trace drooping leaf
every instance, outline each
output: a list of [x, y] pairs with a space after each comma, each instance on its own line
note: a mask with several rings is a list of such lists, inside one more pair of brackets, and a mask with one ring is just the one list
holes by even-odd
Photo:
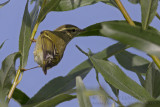
[[149, 65], [150, 63], [149, 61], [142, 57], [135, 54], [133, 54], [127, 51], [123, 51], [115, 55], [115, 57], [121, 66], [122, 66], [126, 69], [134, 72], [142, 73], [146, 73]]
[[0, 50], [2, 48], [5, 42], [5, 40], [0, 46]]
[[6, 5], [6, 4], [10, 2], [10, 0], [8, 0], [5, 2], [0, 4], [0, 8], [1, 8]]
[[156, 15], [156, 11], [158, 6], [158, 0], [140, 0], [141, 9], [142, 19], [141, 18], [142, 22], [142, 27], [145, 31], [146, 28], [148, 28], [148, 26], [152, 21], [155, 15]]
[[126, 107], [159, 107], [160, 103], [160, 101], [156, 100], [152, 100], [154, 101], [148, 101], [144, 103], [138, 103], [140, 102], [132, 104]]
[[[62, 102], [71, 100], [77, 97], [75, 95], [63, 94], [59, 94], [55, 96], [45, 101], [44, 101], [37, 105], [34, 106], [39, 107], [53, 107], [57, 105]], [[30, 107], [29, 105], [28, 107]], [[26, 107], [26, 106], [25, 105], [25, 107]]]
[[157, 30], [151, 27], [150, 26], [147, 30], [143, 30], [141, 29], [141, 25], [140, 23], [136, 23], [137, 26], [135, 27], [130, 25], [125, 21], [107, 21], [109, 22], [104, 22], [93, 25], [90, 26], [85, 29], [86, 31], [80, 34], [79, 36], [95, 36], [95, 35], [107, 37], [112, 38], [121, 42], [125, 44], [127, 44], [131, 46], [141, 50], [150, 54], [154, 54], [155, 55], [160, 56], [160, 37], [160, 32]]
[[137, 72], [136, 73], [142, 86], [145, 87], [145, 81], [141, 74]]
[[11, 86], [11, 83], [14, 78], [16, 73], [15, 64], [16, 59], [21, 56], [20, 52], [17, 52], [9, 55], [3, 60], [2, 65], [2, 66], [0, 74], [0, 98], [4, 98], [7, 94], [8, 93]]
[[92, 68], [92, 65], [86, 61], [82, 63], [75, 68], [68, 74], [66, 75], [68, 76], [62, 77], [58, 77], [52, 80], [39, 90], [37, 94], [31, 98], [25, 106], [25, 107], [32, 106], [36, 105], [42, 102], [49, 100], [49, 99], [54, 97], [55, 96], [63, 93], [75, 87], [76, 83], [76, 79], [75, 81], [76, 76], [81, 76], [83, 78], [87, 75]]
[[129, 94], [137, 99], [141, 101], [145, 101], [153, 99], [152, 98], [146, 90], [137, 83], [124, 74], [124, 73], [118, 66], [113, 63], [109, 61], [102, 60], [91, 57], [90, 58], [91, 62], [93, 63], [94, 67], [97, 71], [101, 73], [105, 80], [111, 84], [115, 87]]
[[19, 39], [19, 51], [21, 52], [22, 56], [20, 60], [20, 67], [23, 68], [26, 66], [28, 58], [28, 55], [30, 47], [30, 43], [31, 31], [31, 19], [30, 15], [28, 11], [28, 1], [30, 0], [27, 0], [27, 3], [26, 4], [24, 13], [22, 22], [20, 34]]
[[92, 107], [89, 97], [86, 93], [86, 89], [80, 76], [77, 76], [76, 78], [76, 82], [77, 96], [79, 104], [80, 107]]
[[12, 98], [20, 104], [22, 105], [27, 103], [30, 98], [23, 92], [20, 90], [16, 88], [14, 91]]
[[160, 77], [159, 79], [160, 75], [160, 71], [157, 69], [156, 68], [154, 64], [153, 63], [151, 64], [150, 65], [147, 72], [145, 83], [145, 87], [148, 92], [149, 92], [152, 97], [157, 98], [160, 94], [160, 86], [159, 88], [160, 81]]

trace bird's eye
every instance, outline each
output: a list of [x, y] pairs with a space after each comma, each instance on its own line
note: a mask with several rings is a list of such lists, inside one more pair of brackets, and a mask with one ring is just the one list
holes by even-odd
[[77, 30], [73, 29], [72, 28], [72, 32], [75, 32]]

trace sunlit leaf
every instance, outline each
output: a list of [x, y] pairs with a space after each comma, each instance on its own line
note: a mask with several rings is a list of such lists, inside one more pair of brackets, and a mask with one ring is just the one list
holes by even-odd
[[31, 19], [30, 15], [28, 11], [28, 1], [30, 0], [27, 0], [27, 3], [26, 4], [24, 13], [22, 22], [20, 34], [19, 39], [19, 50], [22, 54], [22, 56], [20, 60], [20, 67], [24, 68], [25, 67], [27, 63], [29, 50], [30, 48], [30, 44], [31, 30]]
[[142, 22], [142, 27], [145, 31], [146, 28], [148, 28], [148, 26], [152, 21], [155, 15], [156, 15], [156, 11], [158, 6], [158, 0], [140, 0], [141, 9], [142, 19], [141, 18]]
[[127, 0], [130, 2], [134, 4], [136, 4], [140, 2], [139, 0]]
[[146, 52], [150, 54], [154, 54], [155, 55], [160, 56], [160, 37], [160, 32], [157, 30], [151, 27], [150, 26], [147, 30], [143, 30], [141, 29], [141, 25], [140, 23], [136, 23], [137, 26], [135, 27], [128, 24], [127, 22], [123, 21], [107, 21], [109, 22], [104, 22], [93, 25], [90, 26], [85, 29], [86, 30], [85, 32], [80, 34], [79, 36], [97, 36], [95, 35], [102, 36], [112, 38], [121, 42], [125, 44], [127, 44], [131, 46]]
[[109, 61], [102, 60], [91, 57], [90, 58], [91, 62], [93, 63], [94, 67], [97, 71], [101, 73], [105, 80], [111, 84], [115, 87], [129, 94], [137, 99], [141, 101], [145, 101], [153, 99], [152, 98], [146, 90], [141, 86], [137, 83], [131, 79], [126, 75], [124, 73], [118, 66], [113, 63]]

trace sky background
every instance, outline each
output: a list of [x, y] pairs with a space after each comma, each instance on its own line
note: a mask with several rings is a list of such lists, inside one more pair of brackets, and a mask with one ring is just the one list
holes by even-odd
[[[95, 53], [101, 51], [105, 48], [117, 42], [117, 41], [108, 38], [102, 37], [93, 37], [78, 37], [73, 39], [68, 45], [65, 51], [63, 58], [60, 63], [56, 66], [49, 70], [45, 76], [41, 68], [36, 69], [25, 72], [23, 76], [22, 80], [18, 86], [18, 88], [24, 92], [30, 97], [37, 93], [38, 90], [47, 83], [54, 78], [60, 76], [64, 76], [71, 71], [74, 67], [82, 62], [88, 58], [78, 50], [75, 46], [76, 45], [80, 46], [84, 51], [88, 52], [88, 48]], [[46, 30], [53, 30], [62, 25], [67, 24], [72, 24], [77, 26], [82, 29], [93, 24], [105, 21], [118, 20], [124, 20], [123, 16], [119, 10], [109, 5], [104, 4], [99, 2], [99, 3], [92, 5], [79, 8], [71, 11], [61, 12], [50, 12], [45, 19], [40, 25], [36, 34], [35, 39], [37, 38], [41, 31]], [[0, 62], [2, 62], [6, 56], [10, 54], [18, 51], [18, 44], [20, 31], [25, 5], [27, 0], [11, 0], [8, 4], [0, 9], [0, 45], [3, 41], [7, 40], [4, 45], [0, 51]], [[124, 6], [133, 20], [140, 22], [141, 18], [140, 5], [134, 5], [128, 2], [128, 0], [121, 0]], [[99, 86], [96, 80], [95, 70], [91, 70], [87, 77], [83, 80], [85, 85], [89, 89], [95, 89]], [[28, 63], [26, 67], [27, 68], [35, 67], [38, 64], [34, 62], [33, 50], [34, 52], [35, 43], [33, 43], [30, 50], [29, 54]], [[123, 104], [129, 104], [135, 102], [136, 100], [130, 96], [122, 92], [121, 91], [119, 96]], [[74, 100], [62, 103], [56, 107], [68, 107], [66, 106], [78, 107], [78, 102], [76, 98]], [[100, 82], [104, 89], [109, 93], [115, 98], [109, 86], [105, 82], [100, 74]], [[146, 54], [142, 52], [132, 48], [126, 50], [130, 51], [146, 58], [146, 59], [151, 60]], [[91, 97], [91, 101], [94, 107], [101, 107], [102, 105], [96, 97]], [[133, 73], [122, 68], [122, 69], [128, 76], [137, 81], [138, 81], [137, 76]], [[151, 24], [153, 26], [159, 30], [160, 22], [156, 17]], [[13, 100], [10, 101], [10, 107], [20, 107], [20, 105]], [[109, 58], [109, 60], [117, 64], [118, 64], [114, 57]], [[29, 11], [31, 11], [34, 5], [29, 5]], [[16, 64], [18, 69], [19, 59]], [[2, 3], [6, 0], [1, 0], [0, 3]]]

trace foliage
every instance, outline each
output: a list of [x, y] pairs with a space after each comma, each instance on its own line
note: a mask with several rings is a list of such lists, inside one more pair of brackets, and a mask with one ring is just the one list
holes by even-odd
[[[89, 52], [89, 53], [84, 52], [79, 46], [76, 47], [89, 58], [83, 62], [70, 71], [66, 76], [54, 78], [43, 86], [31, 99], [23, 92], [19, 89], [15, 88], [12, 98], [24, 107], [29, 107], [33, 106], [40, 107], [46, 106], [47, 107], [51, 106], [55, 106], [63, 102], [71, 100], [77, 98], [81, 107], [91, 107], [92, 105], [90, 101], [89, 96], [96, 95], [100, 96], [104, 96], [104, 105], [109, 98], [121, 106], [125, 106], [119, 101], [119, 89], [140, 101], [129, 106], [148, 106], [153, 103], [154, 104], [159, 105], [160, 99], [160, 90], [159, 83], [160, 70], [157, 66], [156, 67], [157, 63], [149, 61], [143, 57], [137, 55], [127, 51], [127, 48], [133, 47], [150, 55], [160, 56], [160, 32], [156, 29], [149, 25], [157, 14], [158, 0], [140, 0], [127, 0], [133, 4], [140, 3], [142, 16], [141, 14], [141, 23], [134, 20], [135, 26], [129, 25], [127, 21], [118, 20], [114, 21], [106, 21], [94, 24], [86, 27], [84, 32], [78, 35], [77, 37], [100, 36], [113, 39], [119, 42], [115, 44], [110, 46], [100, 52], [96, 53]], [[11, 88], [13, 79], [18, 75], [18, 70], [16, 76], [16, 61], [20, 56], [20, 67], [19, 69], [21, 73], [21, 68], [25, 68], [28, 60], [28, 54], [32, 43], [29, 39], [33, 39], [36, 33], [38, 27], [41, 22], [45, 20], [49, 12], [60, 11], [67, 11], [101, 2], [105, 4], [110, 5], [118, 9], [117, 0], [31, 0], [31, 3], [35, 2], [34, 8], [30, 13], [28, 10], [29, 0], [27, 0], [23, 16], [21, 28], [19, 38], [19, 52], [16, 52], [7, 56], [2, 63], [0, 71], [0, 106], [8, 104], [9, 102], [5, 101], [8, 93]], [[91, 70], [93, 67], [97, 73], [96, 78], [101, 88], [97, 90], [86, 89], [83, 83], [82, 79], [84, 79]], [[101, 87], [99, 79], [99, 73], [103, 77], [106, 82], [112, 89], [118, 100], [115, 99], [110, 95]], [[139, 84], [126, 75], [121, 68], [124, 68], [136, 74], [139, 79], [141, 84]], [[113, 62], [109, 60], [110, 56], [115, 56], [116, 60], [118, 61], [119, 65], [117, 65]], [[0, 8], [8, 3], [10, 1], [6, 1], [5, 3], [0, 4]], [[0, 49], [4, 46], [4, 42], [0, 44]]]

